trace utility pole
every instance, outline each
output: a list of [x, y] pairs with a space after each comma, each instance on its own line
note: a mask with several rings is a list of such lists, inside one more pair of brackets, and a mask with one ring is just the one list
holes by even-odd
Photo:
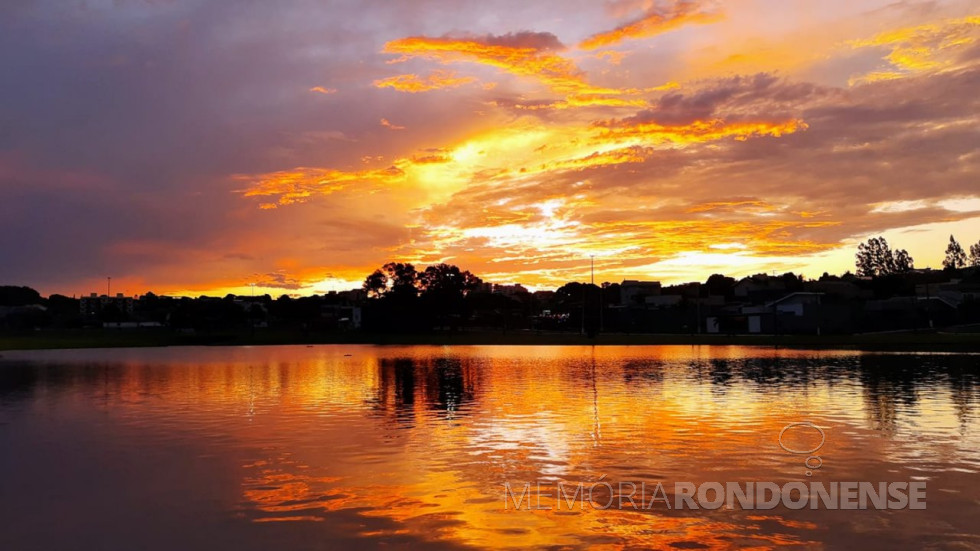
[[604, 297], [606, 288], [604, 284], [600, 286], [600, 291], [599, 328], [600, 333], [604, 332]]
[[111, 296], [111, 277], [107, 277], [107, 291], [106, 295], [107, 297]]

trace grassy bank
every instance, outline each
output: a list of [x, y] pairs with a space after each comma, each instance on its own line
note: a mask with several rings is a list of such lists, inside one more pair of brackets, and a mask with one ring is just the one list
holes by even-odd
[[603, 334], [590, 338], [574, 333], [498, 332], [466, 332], [451, 334], [413, 334], [387, 335], [360, 333], [322, 334], [263, 329], [252, 332], [235, 332], [204, 334], [181, 334], [166, 330], [115, 330], [87, 329], [82, 330], [42, 331], [20, 334], [0, 334], [0, 350], [99, 348], [205, 345], [348, 344], [465, 345], [738, 345], [825, 349], [832, 348], [903, 351], [980, 351], [980, 333], [960, 333], [914, 332], [849, 335], [692, 335], [670, 334]]

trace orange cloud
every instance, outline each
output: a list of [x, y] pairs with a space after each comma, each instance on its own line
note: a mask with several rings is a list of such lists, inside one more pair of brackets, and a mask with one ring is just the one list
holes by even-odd
[[620, 65], [629, 53], [627, 52], [622, 52], [614, 50], [605, 50], [594, 55], [595, 59], [606, 60], [613, 65]]
[[549, 165], [544, 166], [549, 170], [563, 170], [591, 168], [629, 163], [639, 163], [646, 160], [645, 152], [641, 148], [635, 147], [627, 147], [608, 151], [596, 152], [586, 156], [582, 157], [558, 161]]
[[[648, 101], [642, 98], [634, 98], [602, 94], [571, 94], [564, 98], [552, 101], [535, 101], [517, 102], [510, 104], [515, 109], [532, 111], [541, 110], [560, 110], [583, 107], [644, 107], [648, 105]], [[496, 101], [495, 105], [508, 105], [503, 101]]]
[[[523, 124], [494, 129], [451, 146], [397, 159], [387, 170], [346, 171], [303, 168], [248, 177], [237, 176], [251, 184], [244, 196], [279, 196], [278, 201], [261, 204], [266, 209], [303, 201], [312, 196], [338, 192], [356, 181], [387, 185], [395, 181], [403, 181], [413, 188], [424, 189], [429, 200], [440, 196], [444, 198], [476, 182], [505, 182], [537, 176], [628, 164], [645, 163], [659, 145], [682, 146], [713, 142], [728, 138], [742, 141], [756, 137], [777, 137], [807, 129], [806, 123], [798, 119], [768, 120], [760, 116], [750, 119], [727, 120], [718, 113], [681, 122], [650, 120], [650, 115], [667, 116], [668, 108], [688, 113], [685, 101], [702, 104], [699, 94], [688, 99], [675, 99], [654, 111], [644, 111], [630, 118], [588, 123], [542, 126], [528, 119]], [[382, 118], [382, 126], [395, 130], [404, 128]], [[708, 92], [717, 98], [719, 88], [711, 88]]]
[[381, 88], [388, 87], [402, 92], [417, 93], [440, 89], [456, 88], [478, 80], [473, 77], [456, 77], [454, 71], [437, 70], [424, 77], [413, 74], [404, 74], [373, 81], [374, 86]]
[[880, 33], [868, 39], [850, 41], [848, 45], [853, 49], [874, 48], [889, 48], [890, 52], [883, 58], [888, 62], [888, 66], [850, 79], [850, 85], [896, 79], [925, 71], [940, 70], [954, 66], [956, 62], [954, 54], [980, 41], [980, 14], [963, 18], [903, 28]]
[[740, 201], [717, 201], [699, 204], [688, 208], [687, 213], [694, 213], [716, 211], [731, 211], [736, 209], [745, 211], [770, 212], [778, 210], [778, 208], [764, 201], [758, 200], [742, 200]]
[[[251, 195], [283, 195], [278, 205], [305, 200], [309, 195], [347, 190], [351, 178], [362, 177], [365, 188], [399, 192], [398, 231], [379, 239], [369, 258], [397, 258], [424, 264], [447, 260], [487, 277], [542, 286], [557, 285], [581, 274], [581, 259], [595, 253], [609, 276], [696, 278], [704, 266], [730, 263], [726, 273], [777, 266], [829, 269], [819, 260], [857, 233], [910, 224], [909, 213], [868, 213], [869, 198], [880, 197], [880, 181], [901, 181], [901, 174], [924, 169], [905, 153], [914, 147], [967, 167], [977, 158], [966, 146], [976, 100], [967, 95], [975, 73], [943, 71], [938, 80], [904, 79], [880, 87], [849, 90], [762, 74], [686, 83], [683, 89], [649, 96], [648, 103], [631, 117], [612, 109], [574, 112], [528, 112], [453, 140], [424, 144], [408, 139], [400, 150], [383, 150], [391, 171], [305, 173], [300, 185], [265, 175], [253, 176]], [[288, 216], [320, 216], [320, 210], [347, 203], [352, 194], [318, 201], [316, 209], [292, 208]], [[925, 137], [921, 131], [923, 114], [936, 113], [945, 122]], [[952, 123], [944, 97], [964, 93]], [[764, 144], [742, 143], [758, 137], [776, 138], [793, 134], [792, 139]], [[948, 190], [968, 185], [965, 170], [960, 180], [944, 180]], [[919, 188], [909, 187], [894, 197], [916, 199]], [[840, 264], [834, 259], [834, 270], [852, 268], [850, 254]], [[936, 213], [915, 212], [915, 220], [936, 220]], [[920, 104], [908, 106], [897, 99], [915, 97]], [[579, 94], [572, 91], [557, 101], [573, 101]], [[382, 166], [375, 156], [369, 156], [370, 166]], [[610, 118], [594, 123], [595, 113]], [[274, 211], [261, 219], [287, 214]]]
[[[365, 184], [370, 187], [384, 185], [400, 181], [404, 178], [404, 173], [400, 168], [393, 166], [384, 169], [347, 172], [331, 169], [298, 167], [292, 170], [255, 175], [234, 175], [233, 180], [247, 183], [249, 187], [242, 193], [246, 197], [278, 196], [278, 206], [304, 202], [312, 196], [334, 193], [357, 184]], [[259, 206], [265, 209], [274, 208], [275, 203], [265, 203]]]
[[780, 121], [745, 121], [727, 122], [722, 119], [712, 119], [708, 120], [696, 120], [688, 124], [668, 125], [653, 122], [635, 123], [623, 121], [615, 121], [605, 126], [599, 137], [604, 140], [622, 140], [632, 138], [639, 138], [648, 143], [660, 144], [665, 143], [691, 143], [711, 141], [732, 137], [740, 141], [753, 137], [771, 136], [776, 137], [807, 129], [807, 124], [801, 120], [795, 119]]
[[666, 11], [653, 7], [647, 10], [641, 17], [609, 31], [602, 32], [591, 36], [580, 43], [579, 48], [586, 50], [593, 50], [598, 48], [615, 44], [624, 40], [648, 38], [676, 29], [688, 24], [707, 24], [717, 22], [723, 18], [722, 14], [700, 11], [696, 2], [684, 1], [678, 1]]
[[[544, 199], [526, 205], [521, 198], [503, 208], [485, 209], [456, 220], [445, 220], [443, 212], [431, 212], [437, 218], [427, 225], [414, 244], [418, 252], [431, 251], [434, 256], [467, 257], [482, 265], [475, 268], [488, 277], [507, 277], [540, 286], [556, 286], [582, 275], [582, 259], [594, 254], [603, 265], [604, 273], [643, 274], [650, 264], [682, 255], [720, 256], [749, 265], [780, 257], [817, 254], [833, 248], [837, 243], [817, 240], [804, 236], [814, 228], [837, 225], [836, 221], [812, 222], [785, 212], [778, 218], [765, 218], [751, 212], [743, 214], [749, 219], [704, 217], [693, 219], [667, 215], [659, 219], [630, 220], [626, 212], [606, 210], [601, 203], [571, 198]], [[739, 243], [738, 251], [730, 253], [710, 253], [731, 243]], [[460, 197], [454, 212], [464, 203], [478, 203], [473, 196]], [[421, 261], [431, 260], [423, 253]], [[476, 256], [467, 251], [480, 251]]]
[[320, 86], [316, 86], [309, 89], [310, 92], [313, 92], [327, 95], [337, 93], [338, 90], [333, 88], [327, 88]]
[[568, 93], [617, 94], [621, 91], [600, 88], [589, 85], [585, 80], [583, 72], [570, 60], [555, 53], [564, 47], [553, 34], [525, 32], [500, 36], [470, 37], [410, 37], [388, 42], [383, 49], [384, 53], [402, 55], [396, 62], [415, 57], [434, 59], [441, 63], [474, 62], [498, 68], [515, 75], [535, 79], [557, 92]]
[[426, 154], [428, 155], [414, 156], [412, 157], [411, 162], [416, 165], [433, 164], [438, 164], [451, 162], [451, 158], [449, 156], [442, 154]]

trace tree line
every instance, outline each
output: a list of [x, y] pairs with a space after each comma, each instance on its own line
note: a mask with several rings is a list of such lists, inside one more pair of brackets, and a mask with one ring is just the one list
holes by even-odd
[[[496, 291], [471, 272], [443, 262], [420, 270], [406, 262], [389, 262], [367, 275], [360, 289], [305, 297], [238, 296], [185, 298], [157, 296], [150, 292], [133, 301], [127, 312], [115, 299], [98, 304], [96, 312], [81, 311], [81, 300], [55, 294], [46, 299], [29, 287], [0, 286], [0, 329], [69, 328], [130, 321], [153, 322], [174, 329], [211, 332], [268, 326], [291, 331], [347, 331], [360, 324], [366, 331], [399, 332], [451, 331], [467, 326], [513, 329], [531, 327], [549, 330], [606, 331], [654, 330], [658, 332], [680, 331], [700, 325], [697, 309], [703, 299], [721, 296], [726, 304], [745, 300], [734, 296], [737, 279], [715, 273], [705, 281], [664, 286], [658, 294], [680, 298], [661, 300], [656, 308], [646, 308], [643, 293], [622, 294], [619, 283], [590, 284], [570, 281], [553, 292], [531, 293], [518, 286]], [[904, 249], [893, 249], [883, 237], [876, 237], [858, 245], [856, 257], [857, 276], [849, 273], [839, 277], [825, 273], [818, 281], [848, 281], [876, 299], [914, 295], [916, 284], [948, 281], [950, 273], [914, 271], [913, 257]], [[942, 266], [970, 285], [976, 285], [980, 270], [957, 271], [970, 266], [980, 266], [980, 242], [969, 247], [969, 254], [951, 235]], [[789, 273], [779, 276], [780, 284], [756, 299], [770, 301], [795, 292], [807, 290], [804, 277]], [[851, 298], [850, 302], [857, 305], [861, 299]]]
[[419, 271], [411, 263], [389, 262], [367, 276], [362, 286], [370, 300], [365, 304], [364, 321], [366, 329], [385, 331], [413, 331], [423, 327], [432, 328], [436, 327], [456, 330], [473, 308], [472, 300], [466, 301], [467, 296], [481, 287], [482, 280], [468, 271], [451, 264], [441, 263]]
[[[870, 239], [866, 242], [859, 244], [856, 258], [857, 276], [876, 277], [908, 273], [914, 269], [914, 260], [905, 249], [892, 250], [884, 237], [879, 236]], [[945, 257], [942, 264], [945, 270], [953, 270], [971, 266], [976, 267], [980, 266], [980, 241], [969, 247], [969, 257], [954, 236], [950, 234], [950, 240], [945, 252]]]

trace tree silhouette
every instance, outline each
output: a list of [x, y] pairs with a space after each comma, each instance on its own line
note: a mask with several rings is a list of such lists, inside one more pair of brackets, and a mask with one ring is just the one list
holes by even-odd
[[857, 274], [860, 276], [871, 277], [889, 274], [893, 272], [894, 264], [894, 257], [886, 240], [882, 237], [870, 238], [866, 243], [859, 244], [856, 260]]
[[893, 267], [894, 273], [904, 274], [910, 272], [914, 267], [914, 260], [905, 249], [899, 249], [894, 252], [893, 261]]
[[468, 271], [462, 271], [456, 266], [445, 263], [427, 267], [418, 278], [424, 312], [431, 317], [434, 324], [455, 330], [463, 319], [467, 318], [469, 313], [465, 298], [469, 294], [478, 288], [482, 281], [477, 277]]
[[468, 271], [461, 271], [456, 265], [443, 264], [445, 263], [427, 267], [418, 277], [419, 285], [424, 295], [452, 295], [461, 297], [478, 287], [483, 281]]
[[380, 298], [387, 291], [388, 279], [384, 272], [378, 269], [366, 277], [363, 288], [371, 298]]
[[42, 303], [42, 299], [39, 293], [35, 290], [29, 287], [5, 286], [0, 286], [0, 306], [22, 306], [32, 304], [38, 304]]
[[953, 235], [950, 236], [950, 241], [945, 252], [945, 258], [943, 262], [944, 269], [958, 269], [966, 266], [967, 257], [963, 249], [955, 239]]
[[908, 273], [914, 268], [913, 259], [905, 249], [891, 250], [885, 238], [881, 237], [870, 238], [866, 243], [860, 244], [856, 256], [857, 275], [866, 277], [887, 276], [887, 275]]
[[384, 296], [392, 296], [400, 298], [416, 297], [418, 293], [419, 276], [413, 264], [389, 262], [368, 276], [365, 280], [363, 287], [370, 297], [377, 298]]
[[733, 296], [734, 290], [734, 286], [736, 282], [734, 278], [725, 276], [722, 274], [712, 274], [706, 281], [704, 286], [710, 295], [722, 295], [728, 297]]
[[970, 246], [970, 265], [976, 267], [980, 267], [980, 241], [975, 244]]

